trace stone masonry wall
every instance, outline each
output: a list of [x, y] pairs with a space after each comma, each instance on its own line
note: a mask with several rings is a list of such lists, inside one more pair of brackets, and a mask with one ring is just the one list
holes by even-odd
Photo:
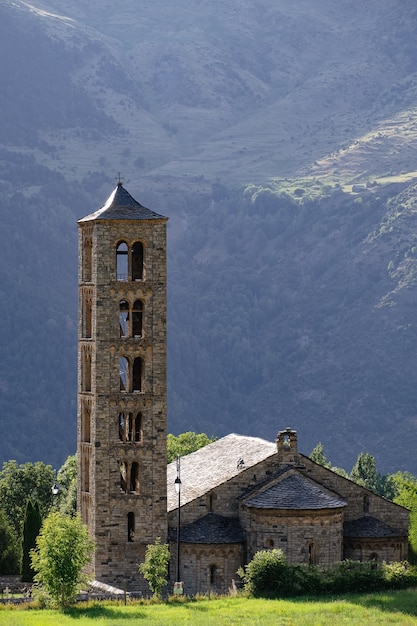
[[[147, 589], [144, 581], [140, 579], [136, 566], [143, 560], [146, 546], [158, 537], [167, 540], [166, 500], [166, 220], [103, 220], [80, 224], [80, 250], [85, 249], [83, 238], [92, 237], [91, 281], [84, 267], [83, 254], [80, 261], [79, 350], [79, 372], [78, 447], [80, 459], [79, 499], [82, 515], [96, 541], [94, 576], [104, 582], [135, 589]], [[116, 247], [121, 240], [130, 247], [137, 241], [142, 242], [144, 249], [144, 280], [116, 280]], [[119, 337], [119, 302], [126, 299], [131, 305], [138, 299], [144, 303], [143, 330], [142, 337]], [[141, 391], [120, 391], [119, 361], [124, 356], [131, 364], [139, 356], [144, 362]], [[142, 413], [143, 431], [141, 441], [119, 441], [119, 416], [121, 412], [135, 415]], [[133, 464], [138, 468], [138, 478], [134, 492], [121, 490], [121, 464], [131, 468]], [[91, 337], [85, 336], [88, 323], [83, 291], [87, 289], [91, 302]], [[134, 518], [134, 528], [129, 528], [128, 515]], [[85, 358], [91, 358], [91, 374], [85, 373], [90, 367]], [[86, 413], [86, 399], [90, 408]]]

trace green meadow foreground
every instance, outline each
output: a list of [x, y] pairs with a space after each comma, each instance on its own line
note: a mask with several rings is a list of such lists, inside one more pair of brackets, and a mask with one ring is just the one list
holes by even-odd
[[4, 609], [0, 610], [0, 625], [9, 626], [125, 626], [137, 624], [172, 626], [184, 624], [200, 625], [213, 624], [217, 626], [230, 625], [264, 625], [268, 624], [292, 626], [344, 626], [379, 625], [417, 625], [417, 590], [405, 591], [380, 594], [359, 594], [318, 601], [305, 599], [289, 600], [268, 600], [239, 597], [157, 604], [131, 604], [126, 606], [109, 603], [99, 603], [86, 607], [78, 606], [63, 613], [51, 610], [32, 610]]

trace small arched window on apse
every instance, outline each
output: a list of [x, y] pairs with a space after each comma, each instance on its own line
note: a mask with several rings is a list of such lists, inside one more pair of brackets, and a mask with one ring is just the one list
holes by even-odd
[[132, 281], [139, 280], [143, 280], [144, 253], [143, 244], [140, 242], [135, 242], [132, 247], [131, 260], [132, 258]]
[[137, 391], [141, 392], [142, 390], [143, 363], [142, 358], [136, 357], [133, 364], [133, 385], [132, 387], [133, 391]]
[[308, 546], [308, 561], [309, 565], [313, 565], [317, 563], [317, 547], [315, 543], [316, 542], [310, 542]]
[[127, 517], [128, 527], [128, 542], [134, 542], [135, 538], [135, 516], [134, 512], [129, 512]]
[[128, 301], [123, 299], [119, 304], [119, 327], [120, 337], [124, 338], [128, 336], [129, 312], [129, 305]]
[[134, 303], [132, 313], [132, 333], [133, 337], [142, 337], [143, 331], [143, 312], [144, 308], [142, 300], [136, 300]]
[[127, 358], [123, 356], [119, 361], [119, 381], [120, 391], [129, 391], [128, 380], [129, 382], [129, 362]]
[[126, 242], [121, 242], [117, 245], [116, 254], [116, 276], [118, 281], [126, 281], [128, 278], [128, 247]]

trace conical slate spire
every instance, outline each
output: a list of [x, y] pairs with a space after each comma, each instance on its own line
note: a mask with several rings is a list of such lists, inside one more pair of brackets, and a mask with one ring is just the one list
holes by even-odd
[[152, 211], [143, 206], [132, 197], [124, 188], [120, 181], [117, 186], [101, 208], [79, 220], [79, 222], [91, 221], [104, 219], [106, 220], [129, 219], [135, 220], [142, 219], [146, 220], [153, 219], [168, 219], [163, 216]]

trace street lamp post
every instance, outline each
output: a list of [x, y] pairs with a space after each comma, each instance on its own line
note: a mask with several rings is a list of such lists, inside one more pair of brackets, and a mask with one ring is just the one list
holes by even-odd
[[183, 593], [182, 583], [180, 583], [180, 520], [181, 498], [181, 487], [182, 485], [180, 475], [180, 457], [178, 454], [177, 459], [177, 475], [174, 484], [175, 490], [178, 496], [178, 504], [177, 527], [177, 560], [176, 558], [177, 569], [175, 589], [176, 593], [181, 594]]

